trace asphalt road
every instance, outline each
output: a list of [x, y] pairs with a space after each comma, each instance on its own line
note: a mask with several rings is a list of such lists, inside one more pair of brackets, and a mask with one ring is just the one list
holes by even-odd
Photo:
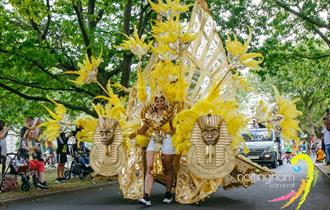
[[[255, 185], [246, 189], [239, 188], [228, 191], [220, 189], [204, 202], [198, 205], [184, 205], [176, 203], [166, 204], [161, 203], [164, 190], [163, 186], [155, 183], [152, 198], [152, 206], [147, 209], [185, 209], [189, 210], [200, 209], [258, 209], [262, 210], [271, 209], [279, 209], [287, 202], [284, 201], [272, 203], [267, 201], [287, 194], [293, 189], [297, 192], [300, 185], [301, 179], [306, 177], [306, 171], [307, 167], [303, 165], [300, 172], [294, 172], [289, 164], [285, 164], [275, 169], [277, 176], [271, 179], [257, 181]], [[139, 209], [143, 208], [134, 202], [130, 202], [122, 198], [119, 191], [117, 182], [103, 188], [97, 188], [48, 196], [36, 199], [19, 201], [8, 203], [0, 209], [9, 210], [38, 210], [42, 209], [53, 210], [79, 210], [104, 209], [108, 210], [113, 209], [120, 210]], [[330, 210], [330, 180], [319, 173], [317, 182], [308, 195], [305, 202], [300, 209], [303, 210]], [[295, 209], [299, 203], [300, 197], [290, 206], [284, 209]]]

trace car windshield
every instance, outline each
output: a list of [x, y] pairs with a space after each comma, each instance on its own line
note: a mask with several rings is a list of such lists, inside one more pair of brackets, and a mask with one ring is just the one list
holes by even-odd
[[271, 131], [271, 135], [269, 135], [267, 130], [251, 130], [250, 133], [248, 133], [242, 134], [242, 135], [246, 142], [250, 142], [263, 141], [272, 141], [272, 133]]

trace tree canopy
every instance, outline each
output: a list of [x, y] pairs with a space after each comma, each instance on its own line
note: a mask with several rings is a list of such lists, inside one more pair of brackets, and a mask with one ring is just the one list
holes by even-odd
[[[126, 37], [122, 34], [131, 35], [135, 26], [140, 36], [150, 37], [150, 22], [155, 19], [155, 15], [146, 0], [58, 0], [54, 1], [46, 0], [0, 0], [0, 114], [0, 118], [13, 123], [22, 122], [22, 118], [27, 115], [39, 116], [45, 114], [39, 103], [48, 102], [48, 98], [55, 99], [71, 110], [73, 114], [80, 112], [96, 116], [90, 103], [94, 96], [102, 94], [102, 89], [94, 84], [79, 86], [69, 81], [75, 76], [63, 74], [66, 70], [78, 70], [78, 63], [82, 61], [86, 55], [97, 57], [102, 53], [103, 61], [99, 68], [98, 79], [104, 86], [109, 79], [128, 87], [136, 80], [134, 65], [137, 61], [129, 52], [122, 52], [116, 48]], [[243, 38], [247, 36], [249, 26], [253, 32], [252, 46], [254, 51], [262, 52], [265, 58], [262, 68], [257, 74], [267, 84], [274, 84], [279, 87], [280, 91], [291, 97], [297, 97], [301, 99], [297, 106], [304, 112], [303, 119], [309, 119], [306, 127], [318, 121], [329, 102], [330, 88], [329, 84], [330, 40], [330, 3], [326, 1], [304, 0], [268, 0], [264, 1], [252, 0], [214, 0], [208, 1], [210, 12], [217, 23], [219, 33], [224, 40], [229, 33], [234, 33]], [[186, 4], [194, 2], [191, 0], [185, 0]]]

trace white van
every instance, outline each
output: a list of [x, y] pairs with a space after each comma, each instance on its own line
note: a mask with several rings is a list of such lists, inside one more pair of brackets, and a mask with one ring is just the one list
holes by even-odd
[[256, 128], [254, 129], [250, 129], [250, 133], [243, 133], [242, 135], [246, 142], [246, 144], [249, 150], [249, 153], [244, 155], [254, 162], [262, 164], [268, 164], [272, 166], [272, 168], [276, 168], [278, 163], [283, 166], [282, 156], [284, 152], [284, 147], [283, 142], [279, 135], [277, 138], [273, 129], [269, 134], [267, 128]]

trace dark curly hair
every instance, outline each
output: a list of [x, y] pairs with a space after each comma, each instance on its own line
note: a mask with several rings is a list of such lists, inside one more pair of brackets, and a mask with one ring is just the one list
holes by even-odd
[[5, 124], [6, 123], [2, 120], [0, 120], [0, 131], [4, 128]]
[[161, 98], [165, 100], [166, 100], [164, 96], [155, 96], [154, 101], [155, 101], [159, 98]]

